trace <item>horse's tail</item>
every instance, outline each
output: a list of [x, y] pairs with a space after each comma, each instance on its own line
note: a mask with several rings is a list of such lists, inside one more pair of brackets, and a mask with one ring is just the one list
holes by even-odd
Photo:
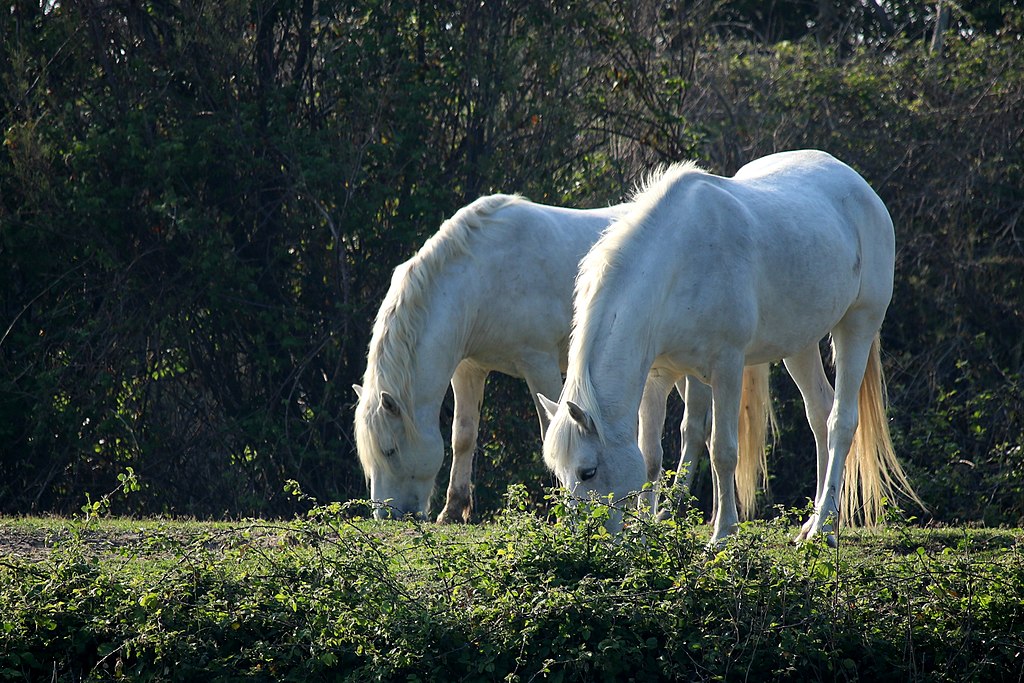
[[880, 356], [880, 339], [877, 333], [872, 344], [858, 399], [858, 425], [845, 466], [843, 491], [840, 503], [840, 518], [852, 523], [856, 521], [858, 511], [866, 526], [875, 525], [882, 517], [884, 498], [893, 503], [898, 493], [906, 496], [925, 509], [924, 504], [914, 491], [894, 451], [888, 426], [886, 391]]
[[761, 364], [744, 368], [741, 398], [741, 408], [739, 420], [738, 457], [735, 479], [740, 513], [743, 518], [748, 519], [754, 515], [758, 490], [762, 487], [766, 490], [768, 486], [766, 444], [769, 428], [774, 438], [779, 433], [770, 395], [768, 364]]

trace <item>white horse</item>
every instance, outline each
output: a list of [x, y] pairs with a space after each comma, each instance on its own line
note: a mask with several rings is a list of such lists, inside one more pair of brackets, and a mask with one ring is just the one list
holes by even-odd
[[[626, 205], [590, 210], [575, 210], [535, 204], [515, 195], [486, 196], [459, 210], [411, 259], [397, 267], [373, 328], [363, 385], [354, 387], [359, 397], [355, 415], [357, 450], [374, 501], [387, 502], [395, 513], [425, 514], [445, 454], [438, 416], [449, 382], [455, 399], [451, 441], [453, 454], [446, 504], [438, 516], [439, 523], [467, 520], [471, 509], [472, 467], [486, 376], [494, 370], [525, 379], [536, 403], [538, 394], [559, 394], [571, 323], [573, 284], [579, 262], [607, 226], [626, 211]], [[647, 478], [654, 483], [660, 479], [662, 458], [661, 438], [667, 394], [675, 384], [687, 402], [682, 427], [685, 443], [680, 468], [689, 471], [706, 440], [711, 395], [708, 388], [679, 376], [655, 373], [638, 419], [643, 451], [648, 455]], [[765, 430], [763, 418], [745, 424], [752, 457], [741, 456], [747, 474], [739, 479], [740, 493], [750, 508], [763, 470]], [[750, 385], [767, 391], [766, 366], [752, 370]], [[548, 419], [538, 402], [538, 413], [542, 436]], [[380, 506], [374, 514], [381, 518], [389, 512]]]
[[[893, 452], [886, 421], [878, 332], [892, 295], [895, 247], [893, 224], [883, 202], [857, 173], [825, 152], [801, 151], [770, 155], [742, 167], [732, 179], [711, 175], [690, 164], [673, 165], [635, 196], [633, 209], [610, 227], [581, 263], [576, 288], [567, 377], [558, 404], [541, 397], [551, 421], [544, 440], [544, 459], [564, 487], [575, 494], [622, 499], [641, 489], [648, 477], [637, 444], [636, 416], [650, 368], [665, 368], [670, 374], [697, 377], [713, 390], [711, 452], [716, 514], [711, 542], [716, 545], [735, 529], [738, 519], [733, 479], [737, 461], [737, 437], [744, 366], [783, 359], [803, 397], [817, 447], [818, 473], [814, 511], [797, 540], [821, 534], [833, 545], [836, 519], [848, 519], [858, 506], [869, 524], [880, 515], [881, 499], [901, 491], [919, 502]], [[818, 343], [831, 334], [836, 372], [835, 390], [824, 373]], [[621, 512], [608, 525], [621, 528]]]

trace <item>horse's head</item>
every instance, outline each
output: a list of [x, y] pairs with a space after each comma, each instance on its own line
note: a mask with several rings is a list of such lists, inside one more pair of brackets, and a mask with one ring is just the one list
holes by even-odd
[[647, 480], [644, 460], [635, 440], [621, 435], [605, 433], [592, 414], [573, 401], [565, 400], [557, 404], [540, 395], [550, 421], [544, 440], [543, 451], [545, 462], [574, 500], [591, 498], [614, 505], [606, 525], [611, 532], [618, 532], [622, 526], [622, 509], [636, 498], [634, 494], [642, 490]]
[[408, 514], [423, 516], [427, 514], [435, 478], [443, 459], [443, 442], [439, 431], [418, 429], [413, 416], [398, 398], [384, 390], [374, 391], [353, 385], [359, 398], [355, 415], [355, 428], [358, 456], [369, 483], [371, 501], [382, 504], [374, 509], [374, 516], [379, 519]]

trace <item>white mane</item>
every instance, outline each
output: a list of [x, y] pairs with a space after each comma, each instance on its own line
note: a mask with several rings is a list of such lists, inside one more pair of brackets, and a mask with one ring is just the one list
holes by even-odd
[[[497, 211], [509, 205], [525, 201], [520, 195], [497, 194], [483, 197], [462, 208], [442, 224], [438, 232], [431, 236], [417, 253], [394, 270], [390, 287], [379, 310], [373, 327], [363, 382], [364, 390], [375, 396], [386, 390], [399, 404], [406, 428], [411, 434], [415, 426], [407, 407], [415, 404], [412, 397], [413, 367], [416, 357], [415, 351], [435, 279], [451, 260], [471, 251], [475, 237]], [[357, 440], [362, 441], [370, 437], [364, 430], [377, 431], [357, 418]], [[380, 449], [359, 447], [360, 454], [375, 453]], [[372, 422], [376, 416], [370, 413], [362, 417]]]
[[[604, 427], [600, 409], [590, 375], [590, 368], [582, 364], [582, 359], [589, 357], [591, 348], [600, 336], [600, 318], [607, 310], [602, 295], [615, 291], [616, 287], [607, 285], [607, 281], [615, 275], [615, 267], [622, 256], [620, 246], [635, 232], [643, 229], [653, 208], [685, 176], [707, 174], [695, 162], [682, 162], [655, 170], [638, 186], [631, 200], [635, 205], [629, 212], [611, 224], [581, 262], [575, 285], [573, 327], [568, 355], [570, 372], [562, 395], [576, 403], [588, 413], [594, 421], [599, 437], [604, 441]], [[569, 433], [568, 429], [562, 436], [567, 439], [573, 438]], [[559, 448], [558, 452], [570, 452], [571, 448]]]

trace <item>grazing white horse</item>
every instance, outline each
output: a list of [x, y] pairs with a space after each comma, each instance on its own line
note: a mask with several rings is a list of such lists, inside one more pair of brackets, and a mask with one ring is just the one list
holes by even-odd
[[[459, 210], [411, 259], [397, 267], [373, 328], [363, 385], [354, 387], [359, 397], [355, 413], [356, 448], [374, 501], [385, 502], [397, 513], [425, 514], [445, 452], [438, 417], [449, 382], [455, 399], [452, 429], [452, 463], [446, 503], [437, 518], [440, 523], [467, 520], [470, 514], [472, 469], [486, 375], [494, 370], [525, 379], [536, 403], [538, 394], [559, 395], [566, 358], [572, 311], [572, 292], [579, 262], [609, 224], [627, 210], [626, 205], [588, 211], [537, 205], [515, 195], [486, 196]], [[682, 429], [686, 443], [680, 467], [688, 469], [706, 441], [711, 395], [706, 387], [692, 381], [687, 389], [684, 376], [657, 372], [651, 379], [652, 389], [639, 414], [642, 447], [649, 459], [644, 471], [651, 482], [660, 480], [662, 459], [661, 437], [667, 395], [675, 384], [687, 400]], [[739, 479], [740, 493], [751, 508], [759, 479], [763, 479], [764, 417], [744, 424], [752, 455], [741, 457], [747, 474]], [[766, 366], [751, 371], [751, 386], [767, 388]], [[542, 436], [548, 415], [537, 403]], [[378, 507], [374, 515], [384, 517], [389, 511]], [[656, 503], [653, 489], [648, 502]]]
[[[551, 420], [544, 441], [544, 459], [564, 487], [575, 494], [622, 499], [641, 489], [647, 479], [643, 457], [637, 447], [637, 411], [651, 367], [698, 378], [712, 390], [711, 454], [716, 512], [711, 542], [716, 545], [734, 531], [738, 520], [734, 479], [744, 366], [782, 359], [802, 394], [818, 450], [818, 479], [814, 511], [797, 539], [823, 534], [835, 545], [834, 526], [840, 516], [847, 521], [857, 507], [870, 524], [880, 515], [881, 499], [902, 490], [920, 504], [894, 454], [886, 422], [878, 333], [892, 295], [895, 248], [893, 223], [882, 201], [857, 172], [822, 151], [798, 151], [770, 155], [742, 167], [732, 179], [714, 176], [689, 163], [671, 166], [634, 197], [634, 207], [611, 226], [583, 260], [577, 280], [566, 383], [557, 404], [542, 398]], [[824, 373], [818, 343], [831, 334], [836, 372], [835, 390]], [[621, 512], [608, 525], [621, 528]]]

